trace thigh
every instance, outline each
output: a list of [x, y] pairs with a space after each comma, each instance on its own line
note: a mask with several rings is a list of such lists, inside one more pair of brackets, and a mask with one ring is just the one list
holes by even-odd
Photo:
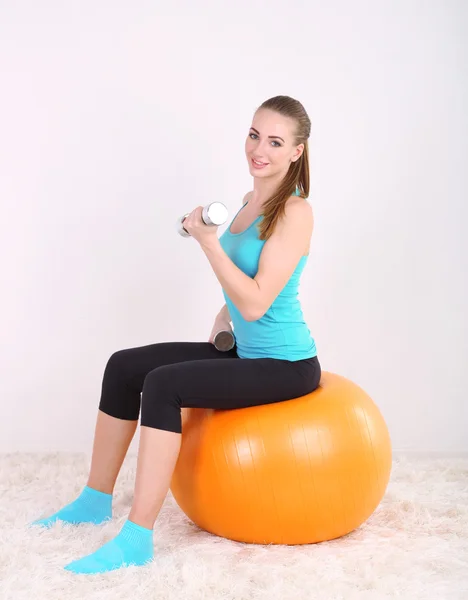
[[149, 374], [148, 379], [164, 379], [164, 389], [175, 393], [182, 407], [191, 407], [221, 409], [232, 409], [282, 401], [306, 395], [318, 387], [321, 373], [320, 365], [317, 358], [296, 362], [270, 358], [245, 359], [231, 358], [220, 360], [206, 359], [164, 366]]
[[163, 342], [121, 350], [114, 353], [108, 363], [120, 371], [130, 386], [136, 387], [141, 391], [146, 377], [150, 372], [160, 367], [188, 361], [193, 362], [201, 360], [208, 360], [214, 363], [229, 360], [240, 360], [234, 347], [231, 351], [221, 352], [210, 342]]

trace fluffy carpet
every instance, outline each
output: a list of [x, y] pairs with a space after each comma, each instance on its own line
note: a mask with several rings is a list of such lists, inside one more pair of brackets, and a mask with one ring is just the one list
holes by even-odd
[[468, 600], [468, 459], [412, 459], [402, 456], [394, 458], [391, 479], [384, 499], [370, 519], [357, 530], [340, 539], [307, 546], [260, 546], [233, 542], [204, 532], [187, 519], [169, 492], [155, 526], [155, 562], [147, 567], [132, 567], [100, 575], [76, 575], [62, 569], [65, 564], [93, 551], [117, 534], [127, 517], [132, 501], [136, 456], [127, 456], [117, 483], [114, 496], [114, 521], [102, 526], [57, 524], [50, 530], [27, 529], [26, 524], [35, 519], [50, 514], [75, 498], [86, 483], [90, 457], [83, 454], [32, 454], [14, 453], [0, 456], [0, 600], [80, 600], [86, 599], [139, 600], [258, 600], [383, 600], [396, 598], [406, 600]]

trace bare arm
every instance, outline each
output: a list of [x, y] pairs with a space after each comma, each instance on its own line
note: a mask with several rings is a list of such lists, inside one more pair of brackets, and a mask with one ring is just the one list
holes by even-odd
[[294, 271], [311, 237], [313, 226], [313, 215], [311, 206], [301, 198], [300, 202], [296, 197], [291, 197], [291, 202], [285, 206], [285, 218], [277, 224], [275, 231], [265, 243], [260, 256], [258, 271], [254, 278], [250, 277], [235, 265], [223, 249], [217, 237], [213, 236], [201, 245], [223, 289], [246, 321], [254, 321], [260, 319], [269, 308], [283, 288]]
[[221, 319], [228, 320], [226, 321], [231, 322], [231, 318], [229, 313], [228, 308], [226, 304], [225, 303], [217, 315], [217, 319], [218, 317]]

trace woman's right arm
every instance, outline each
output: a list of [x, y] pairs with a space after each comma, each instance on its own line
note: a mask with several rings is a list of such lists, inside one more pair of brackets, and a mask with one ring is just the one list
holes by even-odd
[[225, 320], [230, 323], [231, 322], [231, 318], [229, 313], [228, 308], [226, 304], [225, 303], [217, 315], [217, 319], [218, 318]]
[[226, 303], [216, 316], [213, 326], [212, 330], [208, 339], [209, 342], [214, 343], [214, 339], [216, 335], [219, 331], [226, 330], [231, 330], [232, 332], [231, 320]]

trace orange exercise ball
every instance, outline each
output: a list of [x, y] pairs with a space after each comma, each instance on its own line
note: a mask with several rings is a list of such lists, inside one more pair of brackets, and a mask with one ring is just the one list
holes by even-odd
[[306, 396], [277, 403], [238, 409], [224, 410], [182, 408], [182, 438], [180, 452], [171, 483], [171, 490], [175, 500], [184, 513], [200, 528], [222, 537], [242, 542], [265, 544], [308, 544], [338, 538], [354, 530], [368, 519], [383, 498], [390, 476], [392, 461], [391, 442], [386, 424], [376, 404], [359, 386], [342, 376], [323, 371], [319, 388]]

